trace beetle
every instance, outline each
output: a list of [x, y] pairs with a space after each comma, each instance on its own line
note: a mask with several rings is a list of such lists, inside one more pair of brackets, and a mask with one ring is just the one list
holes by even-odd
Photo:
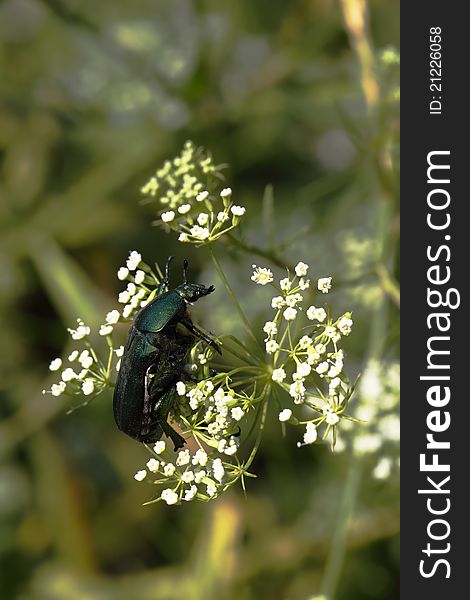
[[[191, 283], [187, 281], [188, 260], [183, 263], [184, 282], [173, 290], [169, 290], [169, 266], [173, 257], [169, 257], [166, 264], [165, 275], [157, 291], [157, 297], [137, 313], [130, 328], [123, 354], [113, 397], [113, 410], [116, 423], [121, 431], [140, 442], [153, 443], [159, 440], [163, 433], [172, 439], [176, 450], [184, 445], [185, 441], [167, 422], [168, 414], [174, 403], [176, 391], [176, 383], [184, 377], [184, 368], [188, 353], [194, 343], [194, 336], [204, 341], [221, 354], [218, 344], [210, 337], [194, 325], [188, 312], [188, 305], [192, 304], [202, 297], [214, 292], [214, 287]], [[193, 335], [187, 336], [177, 329], [180, 323]]]

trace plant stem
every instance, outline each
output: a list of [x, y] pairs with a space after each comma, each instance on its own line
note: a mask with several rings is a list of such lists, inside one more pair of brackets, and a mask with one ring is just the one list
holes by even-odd
[[328, 600], [333, 600], [341, 572], [347, 545], [347, 538], [349, 531], [349, 526], [355, 507], [356, 499], [360, 484], [361, 476], [361, 462], [355, 453], [352, 453], [348, 470], [346, 482], [340, 505], [330, 551], [322, 582], [322, 592]]
[[263, 351], [252, 329], [250, 324], [231, 287], [228, 281], [217, 257], [216, 256], [212, 245], [209, 245], [210, 254], [213, 261], [218, 274], [222, 281], [228, 294], [230, 297], [244, 325], [247, 332], [254, 341], [259, 349], [263, 354]]

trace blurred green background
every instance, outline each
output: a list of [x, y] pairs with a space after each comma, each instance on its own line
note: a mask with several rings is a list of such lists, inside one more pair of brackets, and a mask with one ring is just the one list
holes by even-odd
[[[0, 4], [0, 295], [1, 299], [0, 418], [0, 598], [5, 599], [124, 600], [179, 599], [309, 599], [325, 591], [338, 600], [398, 599], [398, 477], [395, 470], [397, 446], [386, 443], [367, 452], [331, 452], [325, 444], [298, 449], [294, 432], [282, 438], [275, 410], [271, 416], [245, 499], [238, 489], [209, 504], [191, 503], [179, 508], [159, 504], [143, 507], [154, 491], [132, 477], [148, 458], [145, 449], [119, 433], [114, 425], [109, 395], [67, 417], [68, 401], [40, 394], [49, 384], [48, 361], [67, 352], [67, 329], [79, 315], [89, 324], [101, 323], [105, 312], [114, 308], [120, 287], [115, 274], [131, 249], [139, 250], [147, 261], [163, 262], [171, 252], [180, 260], [190, 252], [192, 274], [206, 283], [218, 283], [205, 250], [184, 247], [171, 236], [151, 227], [152, 211], [139, 205], [139, 188], [163, 161], [176, 155], [187, 138], [210, 149], [216, 161], [230, 164], [225, 174], [238, 202], [248, 208], [242, 235], [257, 248], [273, 248], [291, 264], [305, 260], [313, 277], [333, 275], [335, 287], [331, 300], [337, 314], [352, 309], [355, 327], [346, 345], [350, 375], [369, 369], [360, 394], [379, 403], [386, 374], [398, 359], [397, 237], [398, 66], [392, 49], [398, 45], [399, 2], [387, 0], [322, 0], [154, 1], [2, 0]], [[251, 317], [261, 325], [267, 297], [249, 283], [251, 263], [274, 267], [258, 255], [229, 251], [223, 257], [224, 267]], [[236, 325], [220, 284], [220, 298], [212, 298], [211, 319], [200, 317], [208, 329], [225, 333]], [[262, 200], [267, 183], [274, 186], [271, 227], [266, 232]], [[378, 479], [370, 475], [379, 459], [390, 454], [395, 462], [391, 473]]]

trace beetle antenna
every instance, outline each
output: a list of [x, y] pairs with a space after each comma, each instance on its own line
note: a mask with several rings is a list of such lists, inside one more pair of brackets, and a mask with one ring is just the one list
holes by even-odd
[[183, 266], [183, 272], [184, 280], [184, 284], [187, 284], [187, 270], [189, 263], [188, 259], [184, 259]]

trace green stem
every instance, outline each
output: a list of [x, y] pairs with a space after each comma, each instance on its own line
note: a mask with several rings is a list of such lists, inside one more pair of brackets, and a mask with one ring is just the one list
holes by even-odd
[[267, 412], [268, 404], [266, 390], [269, 388], [265, 387], [262, 394], [263, 401], [263, 407], [262, 407], [257, 436], [253, 448], [247, 461], [244, 466], [246, 470], [250, 467], [256, 455], [260, 445], [264, 428], [266, 421]]
[[361, 461], [354, 452], [351, 456], [351, 461], [348, 469], [347, 478], [336, 522], [336, 527], [333, 536], [331, 548], [322, 583], [322, 592], [328, 600], [333, 600], [341, 572], [347, 545], [347, 538], [349, 531], [350, 522], [355, 509], [356, 499], [360, 484], [361, 476]]
[[241, 306], [236, 298], [234, 293], [225, 275], [218, 259], [216, 256], [212, 245], [209, 245], [210, 254], [213, 261], [218, 274], [222, 281], [228, 294], [230, 297], [244, 325], [247, 332], [254, 341], [259, 349], [264, 354], [262, 349]]
[[227, 236], [230, 241], [233, 245], [241, 250], [246, 253], [255, 255], [264, 258], [282, 269], [288, 268], [293, 271], [293, 268], [288, 265], [285, 260], [280, 257], [273, 251], [263, 249], [253, 245], [248, 244], [230, 234]]

